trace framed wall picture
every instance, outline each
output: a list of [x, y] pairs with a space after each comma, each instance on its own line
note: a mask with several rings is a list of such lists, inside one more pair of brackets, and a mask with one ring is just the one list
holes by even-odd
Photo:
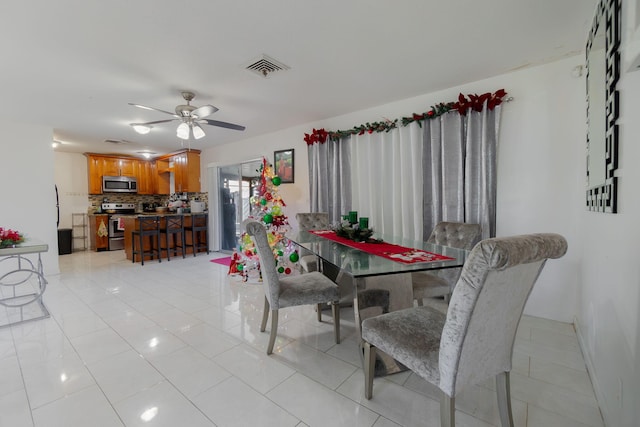
[[284, 150], [274, 151], [274, 168], [275, 172], [281, 179], [281, 183], [294, 183], [294, 149]]

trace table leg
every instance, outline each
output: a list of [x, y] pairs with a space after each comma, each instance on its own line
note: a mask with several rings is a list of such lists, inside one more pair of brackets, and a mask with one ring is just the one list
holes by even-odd
[[[354, 279], [354, 308], [357, 333], [361, 338], [361, 323], [367, 318], [380, 315], [385, 312], [398, 310], [413, 306], [413, 294], [410, 272], [398, 274]], [[376, 359], [375, 376], [387, 375], [403, 371], [407, 368], [382, 351], [376, 351]], [[360, 338], [360, 355], [363, 362], [363, 342]]]

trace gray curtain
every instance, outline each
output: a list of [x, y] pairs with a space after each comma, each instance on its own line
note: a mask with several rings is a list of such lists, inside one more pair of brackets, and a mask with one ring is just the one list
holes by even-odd
[[327, 140], [324, 144], [316, 143], [308, 146], [309, 177], [310, 193], [310, 212], [328, 212], [330, 223], [339, 222], [342, 214], [351, 210], [351, 197], [350, 138], [346, 137], [336, 141]]
[[423, 123], [424, 130], [423, 169], [423, 195], [424, 241], [428, 238], [437, 223], [443, 221], [477, 223], [481, 225], [483, 239], [495, 236], [496, 220], [497, 145], [501, 110], [499, 106], [490, 111], [485, 107], [482, 112], [469, 111], [465, 117], [453, 111]]

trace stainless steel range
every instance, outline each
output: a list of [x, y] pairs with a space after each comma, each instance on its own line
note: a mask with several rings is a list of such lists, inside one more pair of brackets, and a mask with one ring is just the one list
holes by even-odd
[[124, 249], [124, 227], [122, 227], [122, 223], [118, 219], [117, 215], [128, 214], [135, 213], [135, 203], [102, 203], [101, 205], [102, 211], [109, 214], [108, 221], [108, 232], [109, 250], [120, 250]]

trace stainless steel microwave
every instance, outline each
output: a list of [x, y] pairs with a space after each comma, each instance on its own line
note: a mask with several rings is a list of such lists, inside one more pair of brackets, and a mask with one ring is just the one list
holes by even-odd
[[137, 184], [137, 180], [135, 177], [125, 176], [103, 176], [102, 185], [102, 189], [103, 193], [113, 192], [118, 193], [138, 193]]

